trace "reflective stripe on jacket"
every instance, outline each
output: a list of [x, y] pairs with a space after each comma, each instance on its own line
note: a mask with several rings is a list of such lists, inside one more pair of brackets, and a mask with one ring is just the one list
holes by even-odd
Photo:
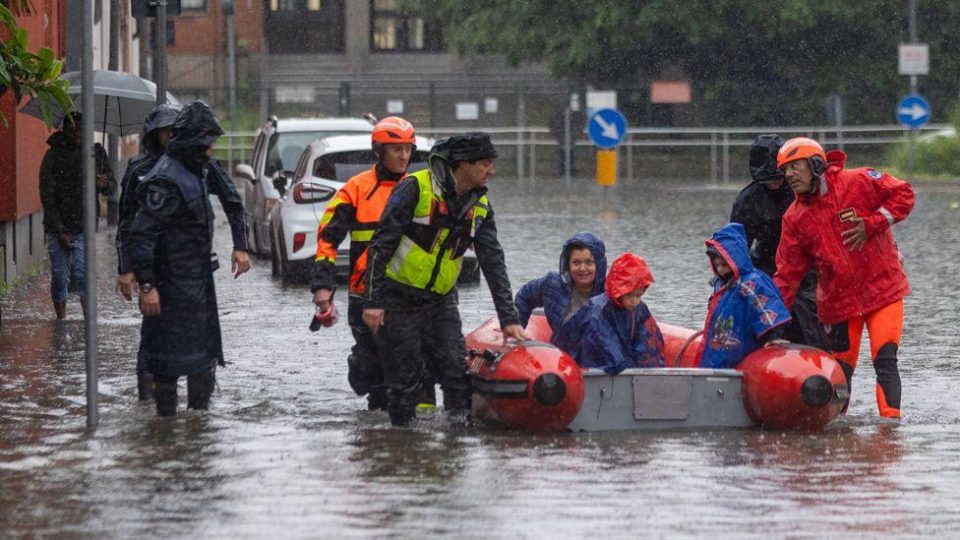
[[[915, 197], [910, 184], [871, 168], [843, 169], [846, 156], [842, 151], [828, 152], [828, 169], [820, 181], [818, 193], [798, 197], [784, 215], [782, 236], [777, 255], [777, 272], [774, 279], [788, 308], [792, 303], [801, 281], [811, 264], [819, 273], [817, 295], [818, 315], [823, 323], [836, 324], [873, 311], [908, 295], [910, 290], [890, 226], [905, 219], [914, 206]], [[842, 232], [850, 228], [850, 220], [855, 217], [863, 218], [865, 224], [867, 239], [862, 249], [853, 251], [843, 243]]]
[[[462, 218], [451, 215], [442, 193], [442, 189], [431, 180], [430, 170], [426, 169], [410, 175], [418, 182], [420, 195], [414, 211], [412, 222], [406, 229], [400, 239], [399, 245], [386, 266], [386, 276], [399, 283], [443, 295], [449, 292], [455, 284], [460, 273], [463, 254], [475, 238], [477, 229], [487, 217], [489, 207], [486, 196], [481, 196]], [[460, 230], [463, 223], [468, 223], [469, 230]]]
[[316, 256], [311, 287], [314, 291], [322, 288], [333, 289], [335, 281], [337, 248], [349, 232], [350, 236], [350, 266], [349, 291], [354, 294], [362, 294], [364, 290], [364, 277], [366, 270], [366, 256], [365, 251], [376, 229], [379, 226], [381, 215], [397, 182], [378, 178], [375, 165], [369, 170], [351, 177], [330, 202], [321, 218], [318, 230]]

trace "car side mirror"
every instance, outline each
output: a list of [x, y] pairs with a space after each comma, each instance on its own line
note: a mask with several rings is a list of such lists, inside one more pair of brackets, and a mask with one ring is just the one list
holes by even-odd
[[236, 176], [244, 179], [254, 184], [257, 180], [254, 172], [251, 166], [247, 164], [237, 164], [235, 167], [235, 172]]
[[278, 173], [272, 180], [274, 188], [279, 192], [281, 198], [286, 194], [287, 188], [288, 179], [285, 173]]

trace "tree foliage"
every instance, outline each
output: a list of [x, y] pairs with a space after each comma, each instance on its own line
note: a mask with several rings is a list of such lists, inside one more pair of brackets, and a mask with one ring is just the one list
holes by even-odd
[[[0, 41], [0, 95], [8, 91], [13, 92], [15, 101], [19, 105], [25, 96], [32, 96], [36, 99], [45, 121], [50, 125], [53, 121], [52, 107], [55, 103], [64, 111], [72, 110], [72, 102], [67, 94], [68, 82], [58, 78], [63, 66], [62, 61], [58, 60], [50, 48], [42, 48], [35, 53], [28, 50], [28, 35], [25, 29], [17, 25], [13, 10], [19, 13], [26, 13], [31, 7], [29, 0], [19, 0], [9, 8], [0, 3], [0, 28], [4, 29], [9, 37]], [[6, 125], [7, 119], [0, 113], [0, 120]]]
[[[690, 80], [700, 121], [717, 125], [824, 124], [824, 99], [832, 92], [845, 97], [849, 123], [891, 123], [894, 103], [907, 89], [907, 78], [897, 74], [897, 45], [908, 40], [906, 3], [899, 0], [690, 0], [490, 0], [479, 2], [460, 0], [406, 0], [407, 9], [444, 22], [447, 45], [463, 54], [500, 53], [515, 65], [523, 61], [544, 62], [555, 76], [599, 87], [625, 89], [648, 88], [652, 80]], [[931, 76], [921, 79], [921, 89], [942, 109], [955, 99], [960, 74], [960, 43], [953, 34], [960, 25], [960, 2], [919, 2], [919, 36], [931, 49]]]

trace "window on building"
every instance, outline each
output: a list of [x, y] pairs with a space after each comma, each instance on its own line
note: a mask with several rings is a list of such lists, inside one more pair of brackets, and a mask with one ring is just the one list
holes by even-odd
[[298, 0], [270, 0], [270, 11], [290, 11], [297, 10], [299, 2]]
[[402, 9], [400, 0], [371, 0], [371, 50], [382, 52], [390, 51], [407, 52], [439, 52], [445, 50], [439, 21], [430, 21], [405, 13]]
[[341, 52], [344, 50], [345, 4], [346, 0], [269, 0], [269, 10], [265, 24], [265, 31], [271, 52], [282, 54], [300, 54]]
[[207, 11], [207, 0], [180, 0], [181, 10], [186, 11]]

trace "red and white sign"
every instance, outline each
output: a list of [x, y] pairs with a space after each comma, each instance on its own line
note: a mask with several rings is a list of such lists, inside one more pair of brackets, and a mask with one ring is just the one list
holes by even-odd
[[902, 75], [927, 75], [929, 72], [929, 48], [927, 44], [901, 44], [899, 47], [899, 73]]

